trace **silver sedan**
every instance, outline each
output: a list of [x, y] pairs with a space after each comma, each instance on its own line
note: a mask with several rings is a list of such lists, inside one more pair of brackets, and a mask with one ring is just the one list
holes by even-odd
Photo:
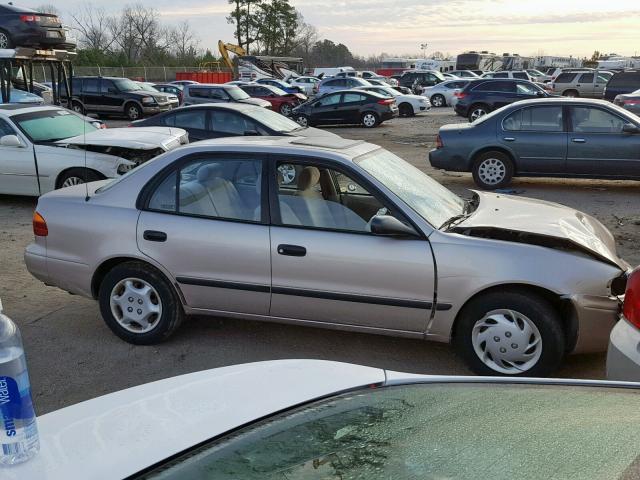
[[422, 95], [427, 97], [430, 101], [431, 105], [436, 108], [450, 106], [454, 106], [457, 101], [455, 94], [459, 92], [469, 83], [469, 79], [455, 79], [451, 80], [445, 81], [434, 86], [425, 88], [422, 93]]
[[[452, 343], [473, 370], [482, 374], [541, 376], [554, 372], [566, 353], [604, 351], [619, 305], [614, 295], [624, 288], [624, 273], [629, 267], [616, 253], [614, 238], [604, 226], [590, 216], [556, 204], [498, 194], [477, 192], [465, 201], [395, 155], [373, 144], [336, 138], [238, 137], [194, 143], [158, 157], [118, 179], [58, 190], [40, 198], [34, 218], [35, 241], [25, 251], [28, 270], [45, 283], [98, 300], [103, 318], [115, 334], [133, 344], [153, 344], [166, 339], [177, 329], [185, 315], [196, 314], [240, 318], [343, 329]], [[293, 165], [299, 172], [294, 183], [284, 183], [280, 166]]]

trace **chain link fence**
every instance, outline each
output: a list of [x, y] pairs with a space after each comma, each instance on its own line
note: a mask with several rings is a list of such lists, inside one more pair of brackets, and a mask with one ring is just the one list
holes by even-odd
[[[74, 66], [74, 76], [101, 76], [124, 77], [139, 81], [160, 82], [168, 82], [176, 80], [176, 72], [193, 72], [208, 71], [208, 69], [201, 67], [168, 67], [163, 66], [157, 67], [112, 67], [90, 66]], [[44, 82], [51, 81], [49, 70], [42, 66], [34, 66], [34, 80], [37, 82]]]

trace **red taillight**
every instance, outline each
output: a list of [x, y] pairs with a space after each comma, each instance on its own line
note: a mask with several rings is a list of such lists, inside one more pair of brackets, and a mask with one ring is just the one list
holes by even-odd
[[623, 100], [623, 105], [631, 105], [635, 106], [640, 105], [640, 100], [635, 99], [633, 100], [629, 99], [631, 100]]
[[377, 103], [381, 105], [390, 105], [395, 103], [395, 100], [393, 99], [381, 99], [383, 100], [379, 100]]
[[439, 149], [443, 148], [444, 146], [441, 136], [438, 134], [436, 137], [436, 148]]
[[37, 236], [44, 237], [48, 236], [48, 228], [45, 219], [36, 211], [33, 215], [33, 220], [32, 222], [34, 235]]
[[456, 98], [461, 99], [465, 98], [467, 95], [466, 93], [460, 92], [455, 92], [454, 94]]
[[636, 268], [629, 276], [627, 280], [623, 311], [624, 316], [631, 324], [640, 329], [640, 268]]
[[20, 19], [22, 22], [32, 23], [36, 23], [40, 22], [41, 17], [34, 15], [22, 15], [21, 14]]

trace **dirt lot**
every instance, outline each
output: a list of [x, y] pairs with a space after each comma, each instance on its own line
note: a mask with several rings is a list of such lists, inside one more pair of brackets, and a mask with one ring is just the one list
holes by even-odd
[[[40, 414], [99, 395], [146, 382], [184, 373], [232, 364], [270, 359], [293, 358], [318, 358], [357, 363], [416, 373], [469, 374], [448, 346], [379, 336], [331, 331], [311, 328], [219, 319], [192, 318], [168, 343], [152, 347], [137, 347], [122, 342], [109, 332], [100, 317], [96, 303], [44, 286], [29, 275], [22, 261], [23, 248], [32, 240], [31, 217], [36, 200], [14, 197], [0, 196], [0, 292], [6, 311], [21, 327], [26, 347], [37, 411]], [[633, 264], [640, 264], [640, 185], [632, 181], [536, 180], [515, 180], [513, 188], [518, 194], [563, 203], [598, 217], [615, 234], [622, 256]], [[347, 138], [365, 139], [388, 148], [422, 169], [458, 193], [463, 194], [474, 185], [469, 174], [448, 174], [434, 170], [427, 164], [427, 152], [432, 147], [439, 125], [460, 121], [449, 109], [442, 109], [410, 119], [396, 119], [372, 130], [357, 128], [335, 128], [331, 130]], [[601, 378], [604, 373], [604, 355], [571, 356], [558, 376], [584, 378]], [[127, 122], [113, 121], [111, 125], [123, 125]]]

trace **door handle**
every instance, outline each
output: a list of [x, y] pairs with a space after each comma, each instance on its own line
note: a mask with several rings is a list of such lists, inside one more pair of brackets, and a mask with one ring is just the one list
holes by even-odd
[[506, 141], [511, 142], [515, 141], [515, 138], [513, 137], [504, 137], [503, 140]]
[[280, 244], [277, 248], [277, 252], [281, 255], [290, 256], [302, 257], [306, 255], [306, 248], [301, 246], [284, 244]]
[[572, 142], [577, 143], [586, 143], [586, 140], [582, 138], [574, 138], [573, 137]]
[[143, 234], [143, 237], [145, 240], [159, 242], [165, 242], [167, 239], [167, 235], [165, 232], [150, 230], [145, 230]]

